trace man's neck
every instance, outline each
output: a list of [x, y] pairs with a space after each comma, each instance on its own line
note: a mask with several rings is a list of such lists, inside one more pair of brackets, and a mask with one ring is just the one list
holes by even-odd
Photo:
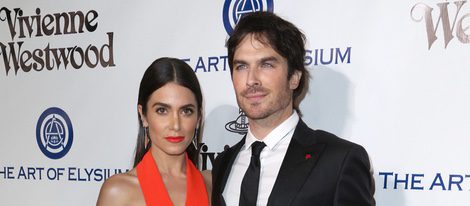
[[263, 119], [252, 119], [248, 118], [249, 120], [249, 125], [251, 133], [259, 140], [263, 140], [269, 133], [286, 120], [292, 115], [293, 111], [293, 109], [289, 109], [291, 110], [287, 110], [280, 113], [275, 113], [270, 116]]

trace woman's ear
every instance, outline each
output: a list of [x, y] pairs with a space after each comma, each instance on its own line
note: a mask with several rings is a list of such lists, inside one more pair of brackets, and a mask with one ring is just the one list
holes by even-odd
[[196, 128], [197, 129], [200, 127], [201, 123], [201, 116], [199, 116], [197, 121]]
[[204, 112], [201, 111], [199, 115], [198, 120], [197, 126], [198, 128], [204, 126]]
[[139, 103], [138, 107], [138, 111], [140, 119], [142, 123], [143, 127], [148, 127], [148, 123], [146, 119], [146, 116], [143, 114], [142, 107]]

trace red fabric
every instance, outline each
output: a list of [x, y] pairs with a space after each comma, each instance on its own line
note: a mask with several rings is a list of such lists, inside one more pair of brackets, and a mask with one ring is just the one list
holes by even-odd
[[[150, 151], [148, 151], [144, 156], [141, 162], [137, 166], [137, 175], [145, 200], [147, 206], [173, 206], [173, 204], [163, 182], [161, 175]], [[209, 201], [203, 177], [199, 171], [188, 158], [186, 154], [186, 188], [186, 206], [209, 206]]]

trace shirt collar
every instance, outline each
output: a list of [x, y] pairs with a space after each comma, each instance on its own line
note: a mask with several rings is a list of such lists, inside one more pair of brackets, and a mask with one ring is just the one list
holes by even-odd
[[[270, 149], [271, 150], [285, 137], [292, 131], [294, 130], [300, 119], [296, 111], [294, 111], [292, 115], [279, 125], [275, 128], [262, 140], [266, 145], [266, 147]], [[248, 131], [248, 132], [246, 136], [244, 147], [243, 146], [242, 150], [246, 150], [251, 148], [251, 144], [256, 141], [260, 141], [252, 134], [250, 127], [249, 126]]]

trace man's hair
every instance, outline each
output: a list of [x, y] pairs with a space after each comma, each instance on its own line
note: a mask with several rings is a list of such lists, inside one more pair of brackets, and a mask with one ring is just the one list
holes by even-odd
[[244, 15], [238, 22], [229, 38], [226, 42], [226, 46], [228, 51], [228, 61], [231, 75], [233, 71], [233, 60], [235, 52], [238, 46], [244, 38], [251, 34], [256, 40], [272, 48], [283, 57], [287, 59], [288, 67], [288, 75], [287, 77], [289, 80], [296, 70], [301, 72], [302, 74], [298, 87], [293, 92], [293, 108], [300, 114], [299, 104], [305, 95], [308, 89], [309, 73], [305, 67], [305, 43], [306, 39], [304, 34], [293, 24], [281, 18], [275, 14], [270, 12], [254, 12]]

